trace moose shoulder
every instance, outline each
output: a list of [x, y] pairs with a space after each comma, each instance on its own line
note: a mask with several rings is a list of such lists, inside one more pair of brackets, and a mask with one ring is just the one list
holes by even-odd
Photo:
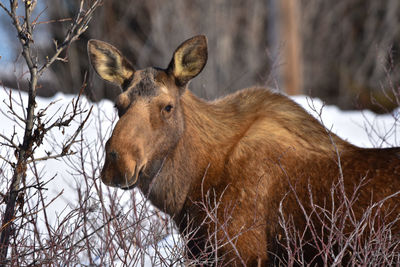
[[[231, 264], [266, 265], [275, 249], [278, 236], [283, 236], [278, 217], [278, 212], [281, 202], [285, 212], [299, 229], [306, 226], [303, 212], [299, 206], [299, 201], [307, 211], [311, 194], [315, 203], [325, 204], [329, 206], [332, 186], [342, 179], [346, 194], [352, 194], [356, 185], [363, 183], [354, 205], [354, 216], [359, 219], [368, 205], [384, 199], [400, 190], [400, 149], [369, 149], [359, 148], [341, 139], [329, 131], [315, 119], [287, 97], [264, 88], [250, 88], [211, 102], [197, 98], [187, 88], [189, 81], [201, 72], [207, 61], [207, 39], [203, 36], [196, 36], [182, 43], [176, 50], [167, 69], [153, 68], [134, 70], [130, 62], [115, 47], [102, 41], [92, 40], [87, 44], [91, 64], [100, 77], [121, 87], [123, 91], [116, 99], [115, 103], [120, 117], [106, 146], [106, 158], [101, 175], [102, 181], [107, 185], [127, 189], [138, 186], [155, 206], [171, 215], [183, 233], [198, 229], [189, 244], [189, 255], [197, 258], [206, 247], [212, 234], [216, 236], [222, 260]], [[386, 219], [394, 221], [400, 210], [398, 203], [399, 197], [395, 195], [382, 202], [390, 209]], [[209, 213], [201, 204], [207, 197], [214, 197], [219, 202], [215, 220], [207, 220]], [[398, 222], [393, 227], [395, 234], [400, 230]]]

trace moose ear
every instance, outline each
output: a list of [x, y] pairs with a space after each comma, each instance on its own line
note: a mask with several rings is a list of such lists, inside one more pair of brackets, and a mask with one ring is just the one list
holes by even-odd
[[93, 39], [88, 41], [88, 45], [87, 46], [89, 58], [92, 65], [99, 76], [103, 79], [118, 85], [122, 87], [125, 82], [129, 80], [134, 73], [134, 69], [132, 65], [121, 53], [118, 49], [111, 45], [105, 42]]
[[177, 48], [169, 65], [167, 71], [170, 75], [174, 76], [178, 86], [183, 87], [193, 78], [201, 72], [205, 65], [207, 61], [208, 52], [207, 51], [207, 38], [203, 35], [199, 35], [185, 41]]

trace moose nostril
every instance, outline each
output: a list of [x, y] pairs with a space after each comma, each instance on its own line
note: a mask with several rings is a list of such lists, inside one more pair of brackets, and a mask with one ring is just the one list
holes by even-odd
[[117, 152], [113, 150], [113, 151], [110, 152], [109, 155], [112, 161], [113, 160], [117, 160], [118, 156], [118, 153]]

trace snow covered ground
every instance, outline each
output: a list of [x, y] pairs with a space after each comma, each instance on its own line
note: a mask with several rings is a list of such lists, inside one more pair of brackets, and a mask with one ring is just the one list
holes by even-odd
[[[323, 106], [321, 117], [325, 126], [341, 137], [356, 145], [363, 147], [384, 147], [400, 145], [400, 124], [394, 119], [399, 117], [399, 108], [391, 114], [383, 115], [377, 115], [369, 111], [342, 111], [334, 106]], [[49, 160], [40, 165], [43, 169], [42, 175], [46, 177], [56, 177], [47, 185], [50, 199], [62, 192], [61, 196], [49, 205], [47, 213], [53, 223], [68, 212], [68, 207], [73, 208], [78, 201], [76, 192], [76, 188], [81, 186], [77, 180], [72, 178], [76, 170], [71, 170], [70, 166], [64, 160]], [[116, 114], [111, 101], [104, 100], [94, 106], [92, 115], [83, 131], [82, 137], [91, 148], [96, 149], [100, 158], [103, 151], [101, 139], [108, 138], [113, 124], [116, 120]], [[22, 137], [22, 129], [18, 127], [16, 122], [11, 119], [12, 117], [8, 111], [5, 102], [9, 101], [7, 90], [0, 89], [0, 133], [10, 138], [14, 130]], [[37, 97], [38, 110], [46, 107], [53, 102], [46, 114], [58, 114], [51, 119], [56, 120], [75, 96], [59, 94], [50, 99]], [[52, 138], [46, 139], [42, 148], [38, 153], [37, 157], [51, 151], [57, 152], [61, 148], [56, 144], [66, 139], [78, 127], [78, 122], [74, 122], [72, 127], [63, 132], [57, 129], [52, 130]], [[319, 99], [313, 99], [303, 96], [291, 97], [317, 118], [323, 104]], [[27, 94], [13, 91], [14, 109], [23, 117], [24, 108], [17, 105], [22, 99], [25, 104], [27, 100]], [[116, 189], [117, 194], [122, 195], [121, 200], [128, 202], [132, 193]], [[83, 98], [82, 106], [88, 109], [92, 104]], [[164, 240], [166, 247], [174, 238], [168, 235]], [[2, 156], [6, 153], [6, 149], [3, 145], [0, 150]], [[2, 192], [5, 187], [3, 183]]]
[[[343, 111], [335, 106], [324, 106], [324, 103], [319, 99], [314, 99], [304, 96], [295, 96], [291, 98], [299, 104], [315, 117], [319, 119], [324, 125], [342, 138], [360, 147], [383, 147], [400, 146], [400, 122], [396, 121], [400, 119], [399, 108], [394, 111], [390, 114], [378, 115], [368, 110], [360, 111]], [[321, 116], [317, 115], [321, 112]]]

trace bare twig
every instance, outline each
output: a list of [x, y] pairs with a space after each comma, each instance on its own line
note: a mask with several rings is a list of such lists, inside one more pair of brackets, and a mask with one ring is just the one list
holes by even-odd
[[[0, 266], [4, 266], [7, 262], [7, 256], [11, 233], [11, 224], [15, 219], [15, 207], [21, 182], [25, 179], [27, 167], [31, 161], [27, 159], [32, 157], [35, 150], [34, 143], [38, 145], [42, 143], [43, 137], [47, 133], [40, 120], [40, 114], [35, 114], [37, 82], [39, 78], [44, 72], [72, 42], [76, 40], [86, 29], [95, 9], [101, 4], [101, 0], [97, 0], [91, 3], [87, 11], [84, 10], [84, 0], [81, 0], [78, 14], [71, 26], [62, 44], [56, 48], [56, 52], [43, 66], [39, 67], [37, 59], [32, 52], [33, 34], [34, 25], [38, 18], [36, 18], [32, 23], [31, 16], [36, 5], [36, 1], [24, 1], [24, 15], [21, 19], [17, 12], [19, 0], [10, 0], [10, 9], [0, 2], [0, 6], [11, 19], [17, 32], [20, 43], [22, 47], [22, 54], [30, 73], [29, 84], [27, 114], [24, 122], [24, 137], [21, 145], [17, 145], [12, 142], [8, 142], [14, 147], [17, 158], [11, 183], [8, 193], [7, 203], [2, 222], [0, 240]], [[68, 141], [65, 146], [65, 150], [60, 154], [64, 155], [68, 154], [69, 148], [74, 142], [78, 133], [82, 130], [82, 124]], [[11, 99], [9, 107], [11, 111], [13, 111]], [[8, 141], [12, 141], [4, 137], [2, 138]], [[38, 122], [36, 129], [35, 122]], [[16, 117], [16, 112], [12, 114]], [[17, 116], [21, 120], [23, 119]]]

